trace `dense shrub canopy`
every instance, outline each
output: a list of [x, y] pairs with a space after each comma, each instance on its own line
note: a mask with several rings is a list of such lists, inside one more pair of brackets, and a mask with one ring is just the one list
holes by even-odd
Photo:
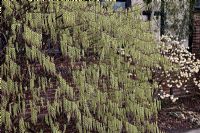
[[159, 53], [160, 50], [155, 42], [154, 37], [148, 30], [148, 23], [144, 22], [140, 20], [140, 7], [135, 7], [129, 12], [121, 11], [113, 13], [111, 8], [105, 9], [100, 7], [98, 3], [92, 2], [47, 2], [37, 1], [31, 2], [23, 1], [3, 1], [4, 11], [3, 11], [6, 24], [5, 29], [8, 42], [6, 46], [6, 52], [5, 59], [1, 67], [0, 71], [2, 79], [1, 95], [2, 103], [1, 109], [2, 117], [2, 129], [9, 132], [80, 132], [97, 132], [101, 133], [110, 132], [119, 132], [136, 133], [144, 132], [153, 133], [160, 132], [157, 126], [157, 113], [160, 108], [160, 102], [153, 99], [153, 95], [154, 89], [158, 88], [158, 84], [152, 79], [152, 70], [161, 66], [163, 71], [167, 71], [173, 64], [166, 58]]

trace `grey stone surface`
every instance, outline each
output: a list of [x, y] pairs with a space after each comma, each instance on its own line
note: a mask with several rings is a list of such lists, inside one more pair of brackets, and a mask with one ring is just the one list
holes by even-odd
[[200, 133], [200, 129], [195, 129], [197, 130], [193, 130], [185, 132], [183, 133]]

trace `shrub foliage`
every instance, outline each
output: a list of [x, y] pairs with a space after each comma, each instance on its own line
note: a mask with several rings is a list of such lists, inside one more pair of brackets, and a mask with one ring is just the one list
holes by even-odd
[[136, 133], [144, 132], [153, 133], [160, 132], [157, 125], [157, 115], [161, 103], [153, 98], [153, 91], [159, 86], [154, 82], [152, 82], [152, 69], [160, 66], [167, 71], [172, 64], [167, 59], [160, 54], [153, 36], [148, 30], [148, 23], [144, 22], [140, 20], [140, 7], [134, 7], [130, 12], [122, 11], [113, 13], [111, 8], [105, 9], [100, 7], [99, 3], [93, 2], [71, 2], [35, 1], [31, 2], [22, 0], [18, 1], [10, 1], [4, 0], [3, 5], [5, 9], [2, 14], [6, 23], [5, 29], [8, 42], [5, 48], [6, 50], [5, 59], [2, 63], [0, 71], [2, 79], [1, 90], [1, 110], [2, 130], [9, 132], [51, 132], [55, 133], [62, 132], [97, 132], [101, 133], [110, 132], [119, 132]]

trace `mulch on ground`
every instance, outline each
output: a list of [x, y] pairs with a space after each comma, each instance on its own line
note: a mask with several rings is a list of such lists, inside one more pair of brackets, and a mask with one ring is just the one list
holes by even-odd
[[[181, 133], [189, 130], [194, 129], [200, 128], [200, 125], [195, 124], [186, 118], [180, 118], [173, 115], [172, 114], [177, 112], [181, 112], [184, 114], [190, 113], [191, 112], [195, 112], [199, 117], [200, 115], [200, 96], [192, 96], [194, 97], [190, 97], [180, 98], [177, 102], [173, 103], [170, 101], [163, 101], [162, 104], [162, 108], [159, 112], [158, 117], [158, 122], [159, 128], [163, 131], [167, 133]], [[188, 117], [186, 114], [185, 117]]]

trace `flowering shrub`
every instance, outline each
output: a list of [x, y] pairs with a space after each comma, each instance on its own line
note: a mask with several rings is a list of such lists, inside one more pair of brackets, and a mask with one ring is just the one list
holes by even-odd
[[[94, 2], [48, 2], [48, 8], [44, 11], [43, 8], [47, 3], [41, 2], [36, 2], [33, 6], [33, 11], [29, 11], [22, 17], [24, 21], [17, 19], [6, 23], [8, 27], [12, 27], [12, 34], [8, 40], [9, 44], [6, 48], [6, 58], [4, 64], [0, 66], [1, 77], [6, 77], [2, 82], [2, 104], [1, 109], [3, 130], [9, 132], [29, 132], [30, 130], [34, 132], [97, 132], [101, 133], [110, 132], [120, 132], [125, 131], [129, 133], [160, 132], [156, 121], [158, 112], [161, 108], [159, 100], [153, 100], [152, 96], [154, 84], [147, 82], [151, 80], [151, 68], [160, 63], [166, 67], [171, 66], [167, 60], [158, 53], [152, 33], [148, 29], [149, 23], [140, 20], [140, 14], [139, 10], [135, 10], [134, 14], [121, 11], [113, 14], [112, 7], [108, 8], [108, 12], [104, 13], [101, 7]], [[43, 50], [43, 45], [48, 44], [39, 42], [46, 37], [40, 32], [49, 33], [53, 44], [59, 36], [60, 51], [62, 54], [58, 56], [50, 55]], [[4, 12], [15, 11], [24, 7], [26, 2], [19, 3], [15, 2], [3, 1], [6, 8]], [[32, 35], [36, 36], [31, 39], [29, 39]], [[19, 52], [22, 48], [25, 52]], [[20, 32], [21, 27], [24, 32]]]
[[157, 82], [159, 82], [159, 88], [160, 90], [158, 94], [162, 100], [163, 99], [169, 97], [174, 102], [179, 98], [175, 96], [172, 91], [169, 92], [169, 90], [180, 90], [178, 91], [182, 93], [178, 95], [190, 93], [190, 91], [195, 91], [196, 88], [200, 89], [200, 81], [198, 75], [200, 67], [200, 60], [195, 57], [195, 54], [193, 54], [188, 51], [188, 46], [186, 49], [183, 45], [183, 41], [177, 41], [172, 39], [172, 35], [171, 37], [167, 36], [162, 36], [161, 41], [161, 45], [159, 46], [160, 50], [160, 53], [171, 61], [175, 65], [171, 67], [170, 71], [162, 71], [161, 67], [156, 68], [159, 70], [153, 70], [154, 72], [158, 72], [157, 76], [160, 75], [156, 79]]

